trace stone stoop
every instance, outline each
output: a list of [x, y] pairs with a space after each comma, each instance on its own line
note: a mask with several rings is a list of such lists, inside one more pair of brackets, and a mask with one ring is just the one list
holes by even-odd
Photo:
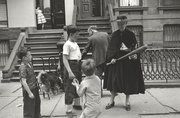
[[[26, 41], [25, 46], [30, 47], [31, 47], [31, 53], [33, 57], [33, 66], [36, 74], [38, 74], [39, 71], [44, 70], [48, 72], [56, 72], [57, 64], [59, 60], [59, 51], [57, 47], [57, 43], [63, 40], [63, 30], [61, 29], [58, 29], [54, 30], [37, 30], [33, 32], [28, 34], [27, 43]], [[15, 65], [15, 69], [13, 72], [13, 77], [10, 78], [10, 81], [19, 81], [19, 69], [18, 71], [20, 64], [20, 60], [19, 60], [17, 65]]]

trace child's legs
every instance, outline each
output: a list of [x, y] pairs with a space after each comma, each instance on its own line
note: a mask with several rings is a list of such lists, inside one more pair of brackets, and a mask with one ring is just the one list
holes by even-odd
[[80, 102], [80, 98], [74, 98], [74, 105], [76, 106], [80, 106], [81, 105]]
[[30, 98], [29, 97], [28, 93], [23, 91], [23, 103], [24, 101], [23, 112], [24, 118], [33, 118], [35, 114], [35, 108], [34, 110], [35, 106], [35, 100]]
[[40, 30], [42, 29], [42, 24], [37, 24], [37, 29]]
[[71, 94], [72, 93], [70, 93], [66, 91], [65, 92], [65, 105], [67, 105], [67, 112], [73, 111], [72, 110], [72, 108], [73, 98]]
[[68, 105], [66, 105], [66, 112], [72, 112], [73, 108], [72, 104]]
[[40, 112], [41, 113], [40, 107], [42, 106], [40, 106], [41, 102], [39, 94], [39, 88], [36, 88], [33, 92], [33, 93], [35, 97], [35, 118], [40, 118], [41, 116]]
[[73, 82], [71, 80], [67, 79], [65, 85], [66, 83], [65, 88], [65, 105], [67, 105], [67, 112], [72, 111], [72, 107], [74, 95], [73, 94], [71, 82]]
[[42, 25], [42, 29], [44, 29], [44, 22]]

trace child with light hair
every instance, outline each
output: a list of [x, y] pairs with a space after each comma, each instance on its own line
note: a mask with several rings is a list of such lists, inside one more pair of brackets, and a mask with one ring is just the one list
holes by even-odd
[[73, 84], [75, 87], [76, 85], [76, 89], [79, 96], [83, 97], [83, 103], [84, 109], [80, 116], [80, 118], [98, 118], [99, 114], [100, 116], [101, 111], [100, 106], [101, 108], [101, 82], [98, 76], [95, 75], [95, 70], [96, 68], [95, 63], [93, 59], [88, 59], [84, 61], [81, 66], [82, 70], [82, 71], [86, 76], [79, 85], [78, 82], [74, 81]]

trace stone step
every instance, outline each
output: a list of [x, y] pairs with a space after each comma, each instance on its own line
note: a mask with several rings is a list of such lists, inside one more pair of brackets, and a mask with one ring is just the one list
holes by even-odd
[[57, 46], [51, 46], [47, 47], [48, 46], [44, 47], [31, 47], [31, 53], [38, 52], [58, 52]]
[[78, 18], [77, 23], [82, 22], [103, 22], [111, 20], [108, 18], [89, 18], [87, 19], [79, 19]]
[[36, 37], [49, 36], [62, 36], [63, 32], [61, 31], [53, 32], [42, 30], [44, 31], [40, 31], [31, 33], [28, 34], [28, 37]]
[[27, 42], [51, 42], [49, 41], [57, 42], [63, 39], [61, 38], [63, 37], [57, 36], [43, 36], [41, 37], [29, 37], [27, 38]]
[[57, 41], [50, 41], [46, 42], [28, 42], [24, 45], [26, 46], [33, 47], [39, 47], [48, 46], [46, 47], [51, 46], [56, 46], [57, 45]]
[[59, 56], [59, 52], [33, 52], [31, 53], [33, 57], [47, 57], [54, 56], [58, 57]]
[[[111, 27], [98, 27], [97, 30], [100, 31], [104, 32], [111, 33]], [[87, 32], [88, 26], [86, 27], [82, 26], [84, 27], [80, 27], [80, 31], [83, 32]]]
[[[100, 31], [104, 29], [108, 29], [108, 30], [112, 28], [109, 26], [100, 26], [102, 27], [97, 27], [97, 30]], [[81, 30], [86, 30], [90, 27], [88, 26], [79, 26], [77, 27]]]
[[29, 34], [34, 33], [62, 33], [63, 31], [63, 29], [46, 29], [44, 30], [34, 30]]
[[110, 26], [110, 23], [108, 22], [86, 22], [88, 23], [84, 22], [81, 22], [77, 23], [78, 28], [80, 26], [89, 26], [87, 27], [94, 25], [98, 26], [96, 27], [108, 26], [106, 27]]
[[81, 41], [85, 42], [88, 42], [88, 37], [86, 36], [79, 36], [76, 42], [78, 43], [79, 42], [83, 42]]
[[87, 45], [87, 41], [80, 41], [82, 42], [77, 42], [80, 48], [83, 47], [85, 47]]

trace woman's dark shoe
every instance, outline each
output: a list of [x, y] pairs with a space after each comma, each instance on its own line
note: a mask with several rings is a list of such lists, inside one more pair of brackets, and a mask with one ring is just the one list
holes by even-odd
[[110, 104], [109, 102], [108, 104], [105, 108], [105, 109], [109, 109], [113, 107], [114, 107], [115, 103], [114, 101]]
[[127, 110], [125, 111], [130, 111], [131, 109], [131, 108], [130, 104], [126, 104], [125, 109]]
[[66, 111], [66, 113], [67, 115], [72, 114], [74, 113], [71, 111]]
[[76, 110], [82, 110], [82, 107], [78, 105], [73, 105], [73, 108]]

